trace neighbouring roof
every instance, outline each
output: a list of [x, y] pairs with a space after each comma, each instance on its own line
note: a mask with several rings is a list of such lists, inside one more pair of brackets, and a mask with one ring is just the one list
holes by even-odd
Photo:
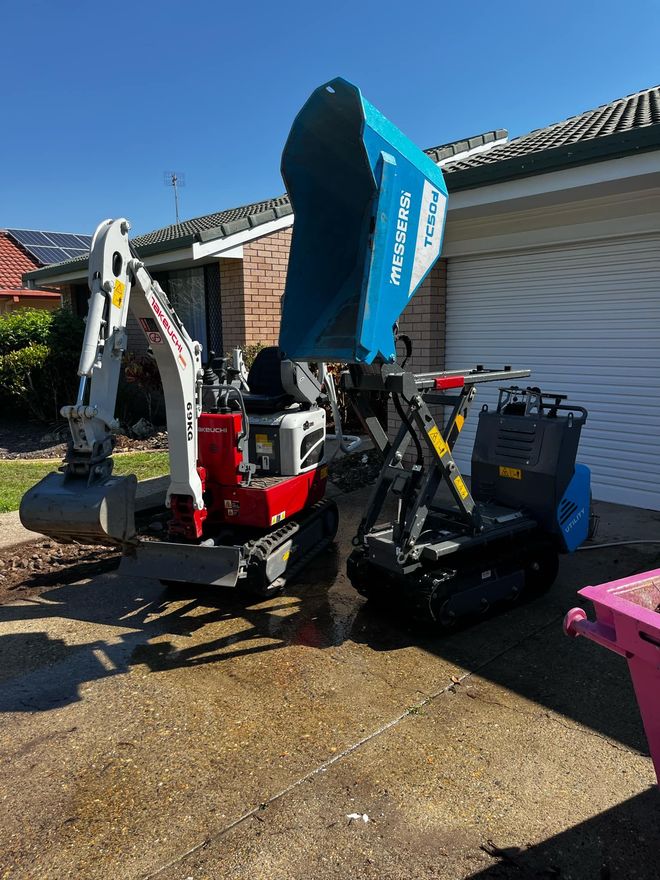
[[449, 191], [477, 187], [489, 183], [551, 171], [570, 166], [617, 157], [636, 152], [660, 147], [660, 86], [654, 86], [513, 139], [504, 144], [495, 145], [489, 150], [442, 164]]
[[[458, 141], [430, 148], [425, 151], [442, 169], [450, 192], [532, 175], [660, 147], [660, 85], [627, 96], [503, 143], [507, 136], [506, 129], [498, 129]], [[143, 257], [198, 242], [224, 238], [293, 213], [287, 194], [275, 198], [207, 215], [165, 227], [135, 238], [133, 242]], [[80, 257], [40, 270], [26, 272], [25, 277], [32, 281], [82, 270], [86, 265], [86, 257]]]
[[4, 231], [0, 231], [0, 289], [16, 289], [21, 287], [23, 274], [38, 267], [37, 261], [29, 257], [14, 241], [10, 239]]

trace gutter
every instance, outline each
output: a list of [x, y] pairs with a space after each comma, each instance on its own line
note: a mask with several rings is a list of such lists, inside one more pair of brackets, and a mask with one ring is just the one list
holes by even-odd
[[529, 177], [575, 166], [628, 156], [638, 153], [651, 151], [660, 147], [660, 123], [617, 134], [593, 139], [538, 152], [452, 172], [450, 163], [442, 168], [449, 193], [470, 189], [523, 177]]

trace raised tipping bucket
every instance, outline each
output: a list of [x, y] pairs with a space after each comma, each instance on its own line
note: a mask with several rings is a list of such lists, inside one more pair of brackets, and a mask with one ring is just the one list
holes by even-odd
[[564, 631], [571, 636], [584, 636], [625, 657], [627, 661], [658, 781], [660, 785], [660, 568], [641, 574], [595, 586], [589, 586], [579, 591], [579, 595], [592, 602], [596, 615], [596, 621], [589, 621], [583, 608], [573, 608], [564, 619]]
[[42, 534], [64, 543], [74, 542], [115, 546], [131, 543], [135, 535], [135, 499], [137, 480], [135, 476], [110, 477], [100, 483], [88, 486], [86, 480], [67, 477], [61, 473], [51, 473], [24, 494], [19, 511], [21, 521], [25, 528]]
[[393, 326], [440, 254], [448, 196], [440, 168], [365, 99], [357, 87], [339, 77], [315, 90], [294, 121], [282, 155], [282, 173], [291, 201], [295, 217], [281, 322], [280, 346], [291, 359], [372, 363], [376, 359], [393, 360], [396, 353]]

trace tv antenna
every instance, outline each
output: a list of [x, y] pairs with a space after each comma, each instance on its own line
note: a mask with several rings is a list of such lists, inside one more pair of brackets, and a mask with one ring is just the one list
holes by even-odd
[[176, 223], [179, 224], [179, 212], [178, 189], [185, 186], [185, 172], [167, 171], [164, 174], [164, 184], [172, 187], [174, 191]]

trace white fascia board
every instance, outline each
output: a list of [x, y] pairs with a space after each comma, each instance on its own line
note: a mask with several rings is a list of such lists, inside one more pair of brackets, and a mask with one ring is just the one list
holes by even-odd
[[145, 257], [141, 259], [147, 268], [157, 267], [156, 268], [171, 266], [173, 264], [189, 263], [194, 259], [192, 247], [189, 246], [162, 253], [157, 253]]
[[28, 284], [28, 289], [35, 290], [45, 286], [52, 287], [56, 287], [61, 285], [79, 281], [86, 281], [88, 277], [87, 269], [77, 271], [65, 276], [61, 275], [49, 277], [41, 277], [38, 279], [29, 279]]
[[460, 212], [467, 216], [471, 214], [476, 216], [489, 205], [502, 205], [506, 202], [520, 200], [539, 199], [548, 194], [619, 181], [660, 172], [660, 151], [656, 150], [627, 157], [591, 163], [559, 171], [536, 175], [449, 194], [448, 213]]
[[[293, 226], [293, 213], [285, 216], [239, 232], [224, 238], [220, 238], [207, 242], [193, 244], [193, 257], [195, 261], [212, 257], [229, 257], [236, 256], [233, 252], [240, 246], [265, 236]], [[242, 257], [242, 248], [240, 255]]]
[[[657, 234], [660, 230], [660, 179], [655, 186], [649, 185], [640, 190], [631, 185], [625, 192], [607, 193], [605, 183], [599, 187], [576, 190], [565, 193], [562, 202], [555, 204], [526, 203], [526, 209], [511, 210], [511, 202], [499, 213], [484, 211], [480, 215], [460, 216], [452, 215], [448, 217], [443, 248], [444, 257], [451, 257], [516, 250], [551, 245], [563, 245], [594, 239], [603, 239], [634, 235]], [[645, 176], [644, 180], [650, 182], [654, 176]]]

